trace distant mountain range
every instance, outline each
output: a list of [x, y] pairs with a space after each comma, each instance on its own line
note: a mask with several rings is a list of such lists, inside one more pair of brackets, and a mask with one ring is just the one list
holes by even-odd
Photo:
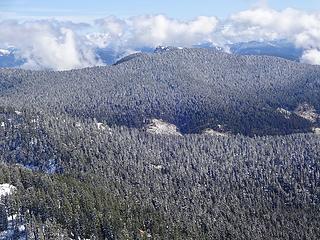
[[[224, 48], [217, 46], [211, 43], [206, 43], [195, 45], [192, 47], [197, 48], [214, 49], [222, 51], [227, 51], [233, 54], [244, 55], [258, 55], [273, 56], [282, 58], [293, 61], [299, 62], [303, 52], [303, 49], [297, 47], [293, 44], [285, 40], [279, 40], [277, 41], [257, 41], [243, 42], [231, 44], [227, 44]], [[117, 52], [111, 48], [107, 48], [103, 49], [97, 49], [97, 56], [106, 64], [112, 64], [116, 62], [126, 54], [123, 52]], [[174, 47], [166, 47], [160, 46], [155, 49], [147, 47], [143, 48], [139, 48], [134, 51], [145, 53], [149, 53], [163, 51], [170, 49], [174, 49]]]
[[9, 68], [18, 67], [24, 64], [25, 62], [25, 60], [18, 57], [15, 49], [11, 47], [11, 48], [4, 49], [0, 49], [0, 67], [5, 68]]
[[[261, 55], [281, 57], [282, 58], [293, 61], [299, 61], [302, 55], [303, 51], [301, 48], [298, 48], [293, 44], [285, 40], [279, 40], [275, 41], [259, 41], [243, 42], [225, 45], [224, 48], [216, 46], [211, 43], [205, 43], [192, 46], [198, 48], [203, 48], [214, 49], [223, 51], [227, 51], [234, 54], [243, 55]], [[4, 67], [9, 68], [22, 66], [27, 60], [19, 58], [17, 53], [18, 49], [10, 48], [8, 49], [0, 49], [0, 67]], [[115, 64], [118, 60], [127, 55], [126, 51], [119, 51], [110, 47], [105, 48], [96, 48], [96, 57], [101, 60], [104, 64], [109, 65]], [[159, 47], [155, 49], [150, 47], [145, 47], [141, 48], [134, 49], [134, 52], [150, 53], [157, 52], [174, 48], [175, 47]]]
[[299, 61], [302, 55], [303, 51], [301, 48], [298, 48], [293, 44], [284, 40], [279, 40], [281, 41], [259, 42], [255, 41], [244, 43], [229, 44], [228, 47], [230, 48], [230, 52], [235, 54], [244, 55], [261, 55], [281, 57], [282, 58], [294, 61]]

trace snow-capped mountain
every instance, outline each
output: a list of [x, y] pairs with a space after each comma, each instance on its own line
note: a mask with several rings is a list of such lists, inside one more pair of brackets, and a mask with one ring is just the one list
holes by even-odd
[[[228, 44], [224, 46], [218, 46], [211, 43], [204, 43], [192, 46], [195, 48], [200, 48], [215, 49], [221, 51], [227, 51], [233, 54], [244, 55], [263, 55], [280, 57], [288, 60], [295, 61], [299, 62], [301, 57], [303, 53], [303, 49], [297, 47], [293, 44], [285, 40], [280, 40], [276, 41], [260, 41], [242, 42], [238, 43]], [[124, 51], [119, 52], [111, 48], [107, 48], [103, 49], [96, 49], [97, 57], [101, 59], [103, 63], [108, 64], [114, 64], [120, 59], [129, 54]], [[169, 51], [182, 49], [182, 47], [163, 46], [159, 46], [154, 49], [154, 48], [147, 47], [135, 49], [134, 52], [151, 53], [159, 53]]]
[[227, 46], [230, 50], [230, 52], [234, 54], [245, 55], [263, 55], [280, 57], [286, 59], [294, 61], [299, 61], [303, 53], [303, 49], [297, 48], [294, 44], [289, 42], [285, 40], [279, 40], [277, 41], [258, 41], [244, 42], [232, 44], [228, 44]]
[[6, 49], [0, 49], [0, 56], [5, 56], [10, 54], [10, 51]]
[[24, 64], [25, 62], [26, 61], [22, 59], [17, 56], [17, 50], [14, 48], [9, 48], [5, 49], [0, 49], [0, 68], [9, 68], [18, 67]]

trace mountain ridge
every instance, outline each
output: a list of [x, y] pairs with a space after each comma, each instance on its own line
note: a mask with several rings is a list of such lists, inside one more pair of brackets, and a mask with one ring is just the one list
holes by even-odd
[[[221, 51], [225, 51], [229, 52], [233, 54], [242, 55], [257, 55], [274, 56], [279, 57], [293, 61], [299, 62], [303, 54], [303, 49], [297, 47], [292, 43], [282, 39], [278, 40], [270, 41], [258, 41], [238, 42], [225, 44], [222, 46], [218, 46], [210, 42], [193, 45], [192, 48], [198, 48], [211, 49]], [[127, 53], [131, 51], [139, 53], [151, 53], [164, 51], [169, 50], [178, 49], [182, 47], [166, 46], [159, 46], [155, 48], [149, 47], [140, 47], [128, 50], [122, 49], [116, 49], [111, 47], [99, 48], [95, 49], [94, 52], [95, 57], [100, 60], [103, 64], [110, 65], [117, 63], [124, 56], [128, 56]], [[16, 68], [22, 66], [29, 61], [21, 57], [16, 53], [20, 50], [13, 47], [1, 50], [6, 52], [10, 52], [10, 54], [1, 56], [1, 51], [0, 54], [0, 67], [5, 67]]]
[[[152, 54], [137, 54], [125, 59], [116, 65], [67, 71], [31, 71], [2, 69], [1, 91], [6, 93], [6, 98], [19, 108], [27, 105], [44, 109], [67, 110], [73, 116], [93, 117], [106, 120], [110, 124], [124, 125], [141, 128], [147, 119], [162, 119], [177, 126], [184, 133], [199, 133], [204, 129], [197, 129], [201, 126], [215, 130], [219, 124], [225, 125], [227, 131], [249, 135], [267, 135], [269, 130], [271, 135], [278, 134], [310, 131], [314, 126], [304, 119], [296, 116], [292, 119], [283, 118], [276, 110], [282, 108], [292, 111], [300, 104], [307, 103], [313, 106], [318, 113], [320, 107], [320, 100], [318, 94], [319, 85], [320, 67], [298, 63], [276, 57], [262, 56], [238, 56], [211, 49], [183, 49]], [[260, 127], [259, 120], [268, 125], [264, 130]], [[26, 98], [27, 102], [18, 100]]]

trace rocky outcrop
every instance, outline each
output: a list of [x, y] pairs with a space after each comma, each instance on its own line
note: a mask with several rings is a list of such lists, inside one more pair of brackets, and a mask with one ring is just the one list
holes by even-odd
[[149, 124], [145, 127], [146, 132], [153, 134], [166, 135], [182, 136], [177, 127], [173, 124], [168, 123], [162, 120], [156, 119], [152, 119]]

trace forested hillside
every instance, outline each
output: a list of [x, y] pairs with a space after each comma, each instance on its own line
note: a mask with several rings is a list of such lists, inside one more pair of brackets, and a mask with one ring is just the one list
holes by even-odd
[[320, 87], [320, 68], [270, 57], [240, 56], [229, 55], [218, 51], [199, 49], [176, 49], [152, 54], [138, 54], [125, 59], [112, 66], [61, 72], [37, 72], [12, 69], [0, 69], [0, 183], [15, 187], [11, 194], [0, 198], [0, 220], [15, 217], [8, 236], [14, 239], [64, 239], [254, 239], [320, 239], [320, 137], [319, 133]]
[[69, 71], [65, 72], [37, 72], [5, 69], [0, 71], [1, 104], [13, 106], [21, 111], [25, 108], [34, 108], [40, 111], [48, 111], [56, 113], [66, 113], [72, 116], [83, 118], [95, 118], [99, 121], [106, 121], [111, 125], [121, 125], [140, 128], [151, 118], [162, 119], [177, 126], [184, 133], [198, 133], [207, 128], [217, 129], [219, 124], [224, 126], [225, 131], [247, 135], [267, 135], [286, 134], [302, 132], [310, 132], [314, 125], [319, 125], [319, 119], [315, 124], [294, 114], [289, 117], [285, 116], [278, 111], [279, 108], [292, 112], [302, 104], [308, 104], [318, 112], [320, 108], [320, 97], [319, 93], [320, 85], [320, 68], [288, 61], [279, 58], [250, 56], [237, 56], [210, 49], [174, 49], [170, 51], [159, 52], [155, 54], [137, 54], [125, 58], [113, 66]]

